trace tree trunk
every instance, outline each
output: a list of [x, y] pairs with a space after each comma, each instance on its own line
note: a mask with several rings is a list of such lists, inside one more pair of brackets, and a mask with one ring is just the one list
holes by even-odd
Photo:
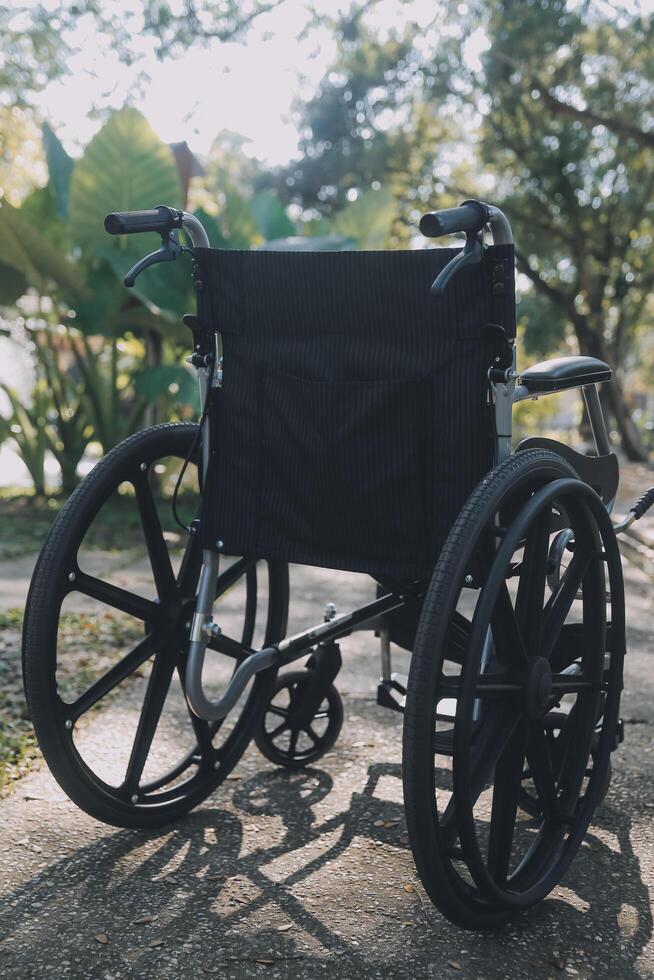
[[612, 380], [603, 386], [601, 396], [602, 404], [606, 412], [613, 420], [620, 435], [621, 446], [628, 460], [635, 462], [648, 462], [648, 454], [638, 430], [627, 408], [621, 383], [614, 375]]
[[[612, 380], [604, 384], [601, 391], [601, 401], [607, 420], [607, 428], [612, 420], [619, 434], [621, 447], [628, 460], [636, 462], [648, 462], [648, 454], [641, 437], [627, 406], [622, 385], [614, 373]], [[610, 358], [605, 349], [600, 330], [592, 328], [586, 316], [577, 314], [572, 318], [581, 354], [594, 357], [604, 361], [612, 367]]]

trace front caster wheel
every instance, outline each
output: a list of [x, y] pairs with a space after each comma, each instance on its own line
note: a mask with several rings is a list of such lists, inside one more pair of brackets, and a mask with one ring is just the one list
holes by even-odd
[[300, 670], [281, 675], [277, 679], [273, 694], [262, 715], [255, 734], [256, 745], [265, 757], [277, 765], [293, 769], [301, 768], [313, 764], [332, 748], [341, 730], [343, 719], [343, 706], [341, 697], [333, 684], [329, 684], [324, 691], [317, 710], [310, 719], [303, 717], [302, 706], [312, 679], [312, 670]]

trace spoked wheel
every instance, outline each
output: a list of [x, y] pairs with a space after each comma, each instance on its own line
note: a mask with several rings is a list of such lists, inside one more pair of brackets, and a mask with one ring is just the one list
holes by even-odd
[[318, 760], [334, 745], [343, 724], [343, 706], [341, 697], [333, 684], [327, 686], [315, 712], [308, 719], [302, 709], [306, 690], [311, 678], [310, 670], [301, 670], [280, 675], [277, 679], [273, 694], [261, 717], [255, 736], [257, 746], [264, 756], [277, 765], [295, 769], [310, 765]]
[[[542, 720], [547, 744], [548, 755], [556, 778], [560, 775], [567, 752], [570, 751], [569, 738], [574, 730], [570, 715], [559, 711], [552, 711]], [[518, 806], [527, 813], [536, 817], [542, 816], [542, 805], [533, 783], [532, 776], [528, 761], [529, 751], [527, 751], [524, 766], [522, 782], [518, 799]], [[610, 757], [603, 781], [598, 792], [598, 804], [604, 801], [610, 787], [612, 770]], [[591, 753], [585, 773], [586, 778], [590, 776], [599, 752], [599, 736], [596, 734], [591, 745]], [[601, 728], [601, 715], [599, 721]]]
[[[131, 437], [107, 455], [80, 484], [58, 516], [45, 543], [34, 572], [26, 609], [23, 640], [23, 669], [28, 706], [41, 749], [55, 778], [73, 801], [97, 819], [119, 826], [153, 826], [175, 819], [199, 803], [223, 781], [243, 753], [274, 684], [275, 671], [259, 673], [225, 722], [202, 722], [189, 710], [183, 692], [186, 652], [201, 561], [200, 545], [195, 535], [182, 532], [172, 519], [172, 491], [184, 459], [193, 452], [179, 503], [189, 524], [198, 509], [196, 425], [161, 425]], [[235, 639], [250, 647], [255, 637], [267, 645], [285, 634], [288, 602], [288, 573], [285, 564], [226, 558], [217, 582], [214, 616]], [[208, 650], [205, 674], [208, 689], [222, 690], [240, 661], [224, 654]]]
[[[615, 747], [624, 652], [624, 599], [621, 567], [615, 534], [601, 501], [561, 458], [546, 450], [521, 451], [494, 469], [472, 494], [454, 525], [437, 564], [425, 599], [409, 676], [404, 727], [403, 768], [407, 822], [416, 865], [425, 888], [438, 908], [455, 923], [468, 928], [494, 927], [542, 899], [556, 886], [574, 858], [605, 788], [611, 749]], [[560, 528], [563, 517], [575, 536], [575, 551], [551, 595], [545, 589], [552, 529]], [[552, 753], [552, 713], [556, 711], [566, 718], [560, 754]]]

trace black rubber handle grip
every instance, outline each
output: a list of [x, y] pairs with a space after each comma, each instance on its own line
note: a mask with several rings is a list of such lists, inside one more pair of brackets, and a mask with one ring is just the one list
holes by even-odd
[[455, 208], [441, 210], [427, 213], [422, 216], [419, 225], [420, 232], [427, 237], [438, 237], [459, 232], [479, 232], [489, 220], [490, 215], [487, 206], [478, 201], [468, 201]]
[[650, 487], [647, 491], [646, 490], [630, 509], [630, 510], [635, 516], [639, 520], [654, 503], [654, 487]]
[[151, 210], [120, 212], [111, 213], [106, 216], [104, 222], [105, 229], [110, 235], [156, 232], [163, 234], [170, 232], [174, 227], [181, 227], [182, 211], [161, 205]]

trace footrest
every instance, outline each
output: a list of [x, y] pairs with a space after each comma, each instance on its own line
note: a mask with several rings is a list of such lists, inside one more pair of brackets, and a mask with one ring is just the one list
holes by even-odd
[[381, 680], [378, 686], [377, 693], [377, 701], [378, 705], [389, 708], [400, 713], [404, 712], [406, 696], [406, 687], [398, 680], [394, 673], [389, 680]]

